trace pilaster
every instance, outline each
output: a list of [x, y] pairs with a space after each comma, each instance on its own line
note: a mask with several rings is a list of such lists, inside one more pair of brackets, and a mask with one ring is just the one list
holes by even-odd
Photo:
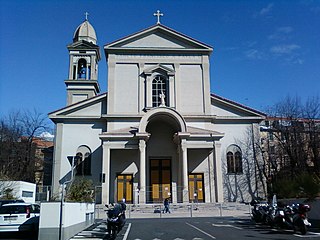
[[214, 150], [215, 156], [215, 162], [214, 160], [215, 166], [214, 165], [215, 175], [215, 200], [218, 202], [223, 202], [224, 197], [223, 196], [223, 188], [222, 171], [222, 167], [221, 162], [222, 164], [221, 153], [221, 143], [217, 141], [215, 141], [214, 146], [215, 146]]
[[106, 181], [102, 182], [102, 203], [105, 204], [109, 204], [110, 198], [110, 157], [110, 147], [108, 142], [104, 143], [103, 144], [103, 151], [102, 170], [102, 174], [105, 174], [105, 180]]
[[210, 84], [209, 61], [209, 57], [208, 55], [204, 55], [203, 57], [202, 55], [202, 62], [203, 80], [203, 94], [204, 100], [203, 98], [204, 106], [204, 113], [206, 114], [210, 114], [210, 109], [211, 105], [210, 98]]

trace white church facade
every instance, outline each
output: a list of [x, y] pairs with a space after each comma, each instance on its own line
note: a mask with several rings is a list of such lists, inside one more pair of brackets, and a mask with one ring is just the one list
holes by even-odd
[[210, 46], [167, 27], [160, 23], [103, 46], [108, 68], [108, 89], [106, 93], [101, 93], [98, 81], [98, 65], [101, 55], [94, 29], [87, 19], [75, 31], [72, 45], [68, 45], [70, 62], [68, 79], [65, 81], [67, 93], [67, 106], [49, 114], [56, 127], [53, 170], [53, 191], [58, 193], [60, 185], [58, 181], [70, 171], [68, 156], [76, 156], [81, 160], [77, 168], [77, 177], [83, 176], [92, 180], [95, 186], [101, 187], [101, 199], [103, 203], [116, 202], [124, 199], [128, 203], [157, 203], [168, 197], [175, 203], [183, 203], [194, 201], [209, 203], [226, 201], [229, 190], [224, 182], [225, 174], [243, 174], [242, 159], [242, 148], [237, 141], [244, 137], [248, 128], [259, 130], [259, 123], [264, 119], [264, 115], [258, 111], [210, 93], [210, 70], [210, 56], [214, 49]]

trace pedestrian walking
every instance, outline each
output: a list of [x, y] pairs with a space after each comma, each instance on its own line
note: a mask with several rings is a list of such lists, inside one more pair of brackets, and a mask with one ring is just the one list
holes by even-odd
[[163, 213], [171, 213], [170, 210], [169, 205], [170, 203], [169, 198], [166, 198], [164, 201], [164, 206]]

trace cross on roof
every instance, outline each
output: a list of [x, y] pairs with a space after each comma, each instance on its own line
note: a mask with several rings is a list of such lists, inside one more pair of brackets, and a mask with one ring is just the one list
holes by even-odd
[[157, 12], [152, 15], [157, 16], [157, 24], [160, 24], [160, 17], [165, 15], [162, 13], [161, 14], [159, 10], [157, 10]]
[[87, 22], [88, 18], [89, 13], [87, 12], [83, 13], [85, 14], [85, 19]]

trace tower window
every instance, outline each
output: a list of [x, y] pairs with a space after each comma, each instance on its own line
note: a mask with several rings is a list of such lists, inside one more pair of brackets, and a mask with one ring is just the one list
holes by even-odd
[[88, 71], [87, 67], [87, 63], [85, 59], [80, 59], [78, 62], [78, 79], [87, 79], [87, 71]]
[[168, 97], [167, 84], [167, 80], [163, 77], [164, 76], [159, 75], [155, 76], [152, 82], [152, 105], [153, 107], [164, 106], [168, 106]]

